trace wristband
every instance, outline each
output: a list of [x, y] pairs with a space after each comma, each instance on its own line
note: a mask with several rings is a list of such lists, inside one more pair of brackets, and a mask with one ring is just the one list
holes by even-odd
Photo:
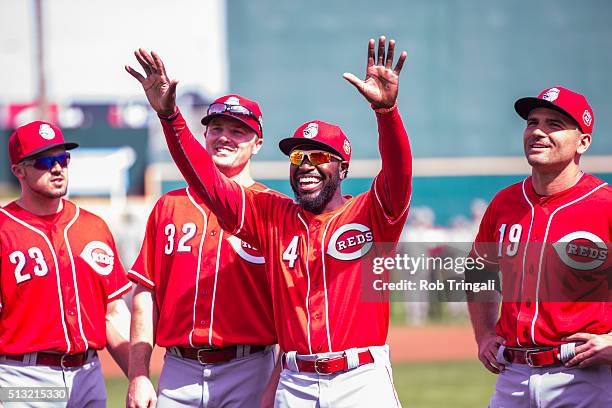
[[391, 107], [389, 108], [376, 108], [372, 105], [373, 110], [377, 113], [380, 114], [384, 114], [389, 113], [397, 109], [397, 103], [393, 103], [395, 104]]
[[160, 119], [170, 121], [174, 119], [178, 116], [179, 111], [178, 106], [175, 106], [174, 112], [171, 115], [167, 116], [159, 114], [158, 115], [158, 116]]

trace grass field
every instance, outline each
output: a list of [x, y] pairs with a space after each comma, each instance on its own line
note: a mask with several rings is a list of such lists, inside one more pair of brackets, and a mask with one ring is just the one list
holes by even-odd
[[[411, 363], [393, 365], [395, 385], [404, 408], [471, 408], [486, 407], [493, 389], [496, 377], [485, 370], [479, 362], [474, 360], [462, 362]], [[124, 407], [128, 381], [123, 378], [107, 379], [108, 407]]]

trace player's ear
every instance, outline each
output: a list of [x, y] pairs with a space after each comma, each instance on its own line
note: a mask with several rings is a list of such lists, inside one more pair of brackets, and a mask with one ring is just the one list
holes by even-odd
[[24, 166], [18, 164], [14, 164], [12, 165], [11, 166], [11, 170], [14, 176], [18, 179], [25, 177], [25, 170]]
[[263, 144], [263, 139], [260, 137], [256, 136], [256, 140], [254, 146], [252, 150], [252, 155], [256, 155], [260, 150]]
[[346, 179], [348, 175], [349, 162], [347, 161], [341, 161], [339, 166], [340, 178], [342, 180]]
[[591, 134], [581, 134], [578, 140], [577, 153], [581, 155], [585, 153], [588, 149], [590, 147], [592, 136], [591, 138]]

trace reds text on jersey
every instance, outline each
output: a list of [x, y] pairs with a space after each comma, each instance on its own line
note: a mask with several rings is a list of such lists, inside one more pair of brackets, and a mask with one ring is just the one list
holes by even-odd
[[585, 174], [576, 185], [564, 191], [548, 196], [539, 196], [533, 189], [530, 178], [504, 189], [496, 195], [485, 213], [471, 254], [486, 259], [494, 271], [501, 270], [504, 302], [496, 329], [497, 334], [505, 338], [507, 346], [522, 347], [557, 345], [563, 343], [562, 337], [579, 332], [600, 334], [612, 331], [612, 303], [608, 302], [610, 292], [609, 279], [611, 260], [609, 252], [612, 233], [612, 190], [607, 184], [591, 175]]
[[339, 351], [351, 348], [381, 345], [385, 344], [389, 322], [389, 301], [366, 302], [361, 298], [362, 260], [375, 243], [397, 243], [407, 215], [411, 190], [411, 154], [407, 136], [398, 110], [385, 114], [377, 114], [380, 138], [379, 143], [383, 166], [369, 191], [347, 201], [342, 207], [330, 212], [317, 215], [304, 210], [290, 199], [266, 194], [256, 194], [224, 177], [216, 168], [203, 148], [193, 137], [179, 111], [162, 123], [171, 154], [189, 184], [215, 212], [225, 228], [261, 249], [266, 259], [266, 269], [271, 286], [277, 335], [281, 349], [306, 354]]

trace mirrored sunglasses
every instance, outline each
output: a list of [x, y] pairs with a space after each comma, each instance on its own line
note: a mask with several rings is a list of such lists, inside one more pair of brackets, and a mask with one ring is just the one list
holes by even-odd
[[57, 163], [63, 168], [67, 167], [70, 161], [70, 152], [64, 152], [54, 156], [43, 156], [33, 159], [27, 160], [23, 160], [21, 163], [25, 165], [31, 165], [35, 168], [41, 170], [49, 170], [55, 166], [55, 163]]
[[314, 166], [332, 162], [332, 157], [340, 161], [341, 159], [329, 152], [325, 151], [313, 151], [293, 150], [290, 154], [290, 162], [293, 164], [298, 166], [302, 164], [304, 160], [304, 158], [308, 158], [309, 162]]

